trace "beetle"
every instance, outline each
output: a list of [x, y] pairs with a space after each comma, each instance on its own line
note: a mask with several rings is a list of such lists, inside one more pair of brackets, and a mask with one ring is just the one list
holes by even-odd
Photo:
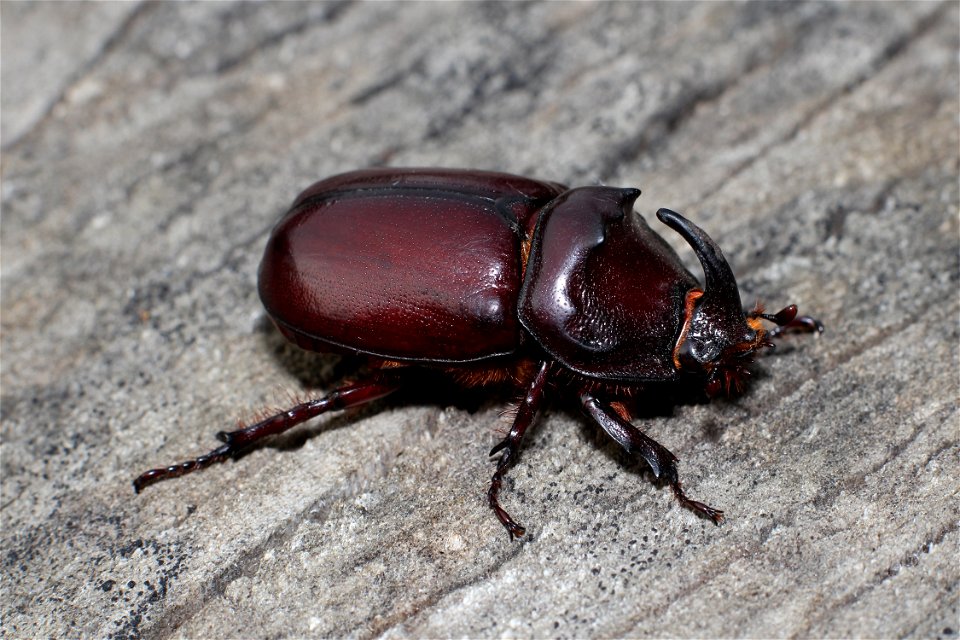
[[[632, 210], [640, 190], [595, 186], [577, 188], [503, 173], [461, 170], [376, 168], [346, 173], [319, 181], [302, 192], [272, 231], [259, 269], [259, 293], [267, 313], [282, 335], [305, 350], [366, 356], [371, 364], [371, 375], [246, 427], [216, 434], [223, 445], [193, 460], [145, 472], [133, 482], [136, 493], [157, 480], [184, 475], [234, 456], [266, 437], [280, 433], [325, 412], [356, 406], [387, 396], [401, 387], [408, 372], [419, 367], [440, 368], [465, 386], [511, 383], [522, 394], [510, 432], [489, 453], [499, 457], [486, 500], [512, 539], [526, 532], [498, 502], [504, 475], [519, 453], [523, 438], [549, 392], [573, 394], [585, 414], [628, 452], [643, 457], [655, 477], [668, 484], [681, 504], [719, 524], [724, 512], [688, 497], [682, 488], [673, 454], [632, 424], [624, 401], [652, 386], [694, 384], [709, 396], [740, 391], [756, 352], [774, 345], [768, 339], [789, 332], [822, 332], [823, 324], [789, 306], [775, 314], [743, 310], [736, 280], [719, 247], [703, 230], [676, 212], [660, 208], [657, 218], [680, 235], [694, 250], [704, 272], [704, 286], [685, 268], [671, 246]], [[776, 327], [767, 333], [760, 320], [771, 321]]]

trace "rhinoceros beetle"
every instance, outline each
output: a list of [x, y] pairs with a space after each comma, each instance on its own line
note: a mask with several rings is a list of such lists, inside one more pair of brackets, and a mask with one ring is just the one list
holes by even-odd
[[[740, 390], [754, 355], [781, 333], [822, 331], [822, 325], [790, 305], [775, 315], [743, 310], [736, 280], [719, 247], [697, 226], [672, 210], [660, 209], [656, 216], [690, 243], [704, 270], [704, 286], [686, 269], [670, 246], [631, 210], [640, 190], [599, 186], [577, 188], [500, 173], [439, 169], [370, 169], [330, 177], [304, 190], [272, 231], [259, 271], [259, 294], [270, 317], [284, 336], [306, 350], [364, 355], [372, 362], [372, 375], [242, 429], [216, 435], [225, 444], [194, 460], [145, 472], [133, 482], [136, 491], [160, 479], [183, 475], [231, 457], [254, 443], [328, 411], [360, 405], [396, 392], [411, 368], [427, 366], [445, 370], [466, 386], [511, 383], [523, 394], [510, 431], [489, 455], [501, 454], [488, 491], [488, 503], [513, 538], [526, 532], [500, 505], [498, 497], [505, 472], [518, 455], [524, 434], [550, 390], [576, 396], [583, 411], [628, 452], [641, 455], [656, 477], [669, 484], [680, 503], [720, 524], [723, 512], [687, 497], [680, 484], [673, 454], [632, 424], [623, 400], [654, 384], [700, 385], [708, 396]], [[772, 321], [777, 328], [766, 333], [760, 320]]]

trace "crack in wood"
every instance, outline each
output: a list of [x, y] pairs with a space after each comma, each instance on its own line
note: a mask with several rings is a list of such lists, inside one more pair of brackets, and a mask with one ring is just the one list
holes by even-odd
[[[913, 550], [903, 555], [897, 563], [875, 573], [871, 579], [850, 593], [831, 603], [818, 603], [805, 617], [806, 624], [790, 634], [790, 638], [807, 638], [822, 635], [814, 630], [821, 626], [823, 622], [835, 616], [835, 612], [847, 609], [890, 579], [900, 574], [904, 566], [914, 567], [918, 565], [918, 559], [929, 553], [933, 546], [941, 544], [947, 536], [960, 529], [960, 521], [952, 519], [945, 524], [942, 524], [936, 532], [924, 542]], [[906, 633], [904, 637], [910, 636]]]
[[94, 72], [100, 63], [116, 50], [128, 37], [136, 24], [147, 15], [159, 7], [157, 3], [147, 2], [140, 2], [135, 8], [130, 11], [118, 27], [104, 39], [97, 51], [68, 76], [61, 89], [57, 92], [41, 114], [30, 126], [0, 148], [5, 153], [15, 152], [24, 143], [35, 136], [51, 119], [57, 106], [65, 102], [67, 96], [73, 88]]
[[[160, 617], [152, 621], [144, 636], [148, 638], [162, 638], [180, 628], [202, 612], [208, 604], [218, 598], [225, 598], [228, 586], [242, 577], [254, 578], [264, 557], [272, 550], [283, 556], [288, 555], [289, 544], [299, 530], [299, 523], [306, 522], [318, 523], [326, 519], [330, 511], [329, 505], [336, 503], [345, 503], [361, 494], [369, 481], [386, 478], [393, 472], [399, 459], [398, 450], [385, 448], [377, 458], [359, 469], [363, 482], [343, 482], [323, 496], [311, 502], [298, 512], [280, 521], [262, 541], [240, 551], [228, 565], [208, 578], [199, 596], [186, 603], [173, 605], [162, 611]], [[354, 566], [371, 562], [382, 556], [383, 550], [390, 545], [382, 545], [369, 550], [365, 556], [354, 557]], [[437, 414], [430, 414], [433, 426], [426, 429], [431, 432], [435, 430], [437, 422]], [[401, 449], [407, 446], [405, 441], [397, 444]]]
[[922, 17], [907, 31], [887, 44], [876, 57], [866, 64], [864, 69], [851, 80], [823, 99], [801, 116], [797, 123], [783, 135], [760, 148], [756, 153], [738, 164], [714, 185], [687, 207], [696, 209], [700, 208], [720, 191], [731, 181], [746, 171], [775, 149], [793, 141], [818, 117], [839, 101], [850, 95], [874, 77], [898, 57], [906, 52], [911, 44], [918, 41], [944, 19], [946, 14], [954, 5], [950, 3], [942, 3], [938, 9]]
[[[275, 32], [267, 33], [263, 39], [253, 43], [248, 47], [232, 56], [220, 60], [212, 72], [219, 75], [230, 71], [266, 49], [277, 46], [287, 37], [300, 34], [320, 24], [329, 24], [337, 21], [349, 7], [355, 6], [352, 0], [338, 0], [323, 3], [324, 12], [316, 16], [310, 17], [306, 20], [286, 26]], [[235, 7], [244, 8], [250, 6], [245, 3], [238, 3]], [[221, 18], [223, 19], [230, 17], [229, 12]]]
[[[496, 565], [488, 571], [482, 571], [460, 580], [444, 585], [444, 589], [438, 589], [422, 599], [412, 603], [403, 610], [385, 618], [382, 623], [370, 627], [369, 633], [359, 636], [365, 638], [372, 638], [384, 635], [387, 631], [395, 629], [416, 618], [424, 611], [434, 606], [445, 598], [451, 597], [457, 593], [491, 579], [498, 573], [502, 571], [523, 552], [526, 543], [509, 545], [507, 552], [496, 558]], [[369, 616], [366, 621], [372, 620], [375, 616]]]

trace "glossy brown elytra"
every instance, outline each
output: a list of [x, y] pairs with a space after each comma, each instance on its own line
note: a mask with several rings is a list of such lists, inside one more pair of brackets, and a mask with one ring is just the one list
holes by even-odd
[[[501, 454], [488, 491], [489, 504], [513, 538], [525, 532], [498, 503], [505, 470], [517, 459], [524, 434], [550, 392], [577, 398], [584, 413], [629, 452], [640, 455], [683, 505], [719, 523], [723, 512], [688, 498], [680, 485], [674, 455], [631, 423], [622, 402], [652, 384], [696, 385], [709, 395], [740, 390], [755, 354], [784, 332], [822, 332], [822, 324], [789, 306], [770, 316], [758, 308], [744, 313], [735, 277], [717, 245], [698, 227], [673, 211], [660, 208], [656, 217], [690, 243], [704, 270], [704, 286], [685, 268], [672, 248], [632, 210], [640, 190], [604, 187], [575, 188], [501, 173], [438, 169], [374, 169], [338, 175], [316, 183], [301, 194], [273, 230], [259, 272], [259, 292], [268, 314], [284, 336], [306, 350], [369, 356], [373, 369], [371, 376], [239, 430], [216, 434], [224, 445], [190, 461], [145, 472], [133, 482], [137, 492], [155, 481], [186, 474], [226, 459], [260, 441], [325, 412], [366, 403], [398, 390], [412, 367], [444, 369], [466, 386], [508, 382], [523, 393], [511, 430], [490, 454]], [[772, 321], [777, 328], [766, 333], [760, 320]]]

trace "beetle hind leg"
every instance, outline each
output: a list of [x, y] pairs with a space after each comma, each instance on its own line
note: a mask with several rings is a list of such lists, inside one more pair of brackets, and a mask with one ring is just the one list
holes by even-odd
[[685, 507], [712, 520], [716, 524], [722, 523], [724, 519], [723, 512], [701, 502], [690, 499], [683, 490], [676, 467], [677, 458], [667, 449], [645, 434], [638, 428], [622, 418], [609, 406], [590, 394], [584, 393], [580, 399], [584, 410], [599, 426], [628, 452], [639, 454], [648, 464], [655, 477], [669, 484], [677, 500]]
[[182, 476], [223, 461], [245, 450], [264, 438], [281, 433], [316, 416], [329, 411], [344, 409], [379, 399], [397, 390], [401, 385], [396, 376], [380, 374], [372, 379], [340, 387], [324, 397], [302, 403], [245, 428], [229, 432], [220, 431], [216, 436], [224, 444], [206, 454], [174, 465], [148, 470], [133, 481], [134, 491], [138, 493], [147, 486], [161, 480]]
[[499, 494], [504, 476], [508, 468], [516, 460], [525, 431], [532, 423], [541, 404], [548, 377], [549, 363], [543, 362], [529, 385], [525, 396], [521, 402], [509, 434], [491, 450], [490, 455], [501, 454], [488, 491], [488, 503], [507, 530], [511, 539], [522, 537], [525, 533], [525, 528], [514, 521], [508, 513], [499, 503]]

